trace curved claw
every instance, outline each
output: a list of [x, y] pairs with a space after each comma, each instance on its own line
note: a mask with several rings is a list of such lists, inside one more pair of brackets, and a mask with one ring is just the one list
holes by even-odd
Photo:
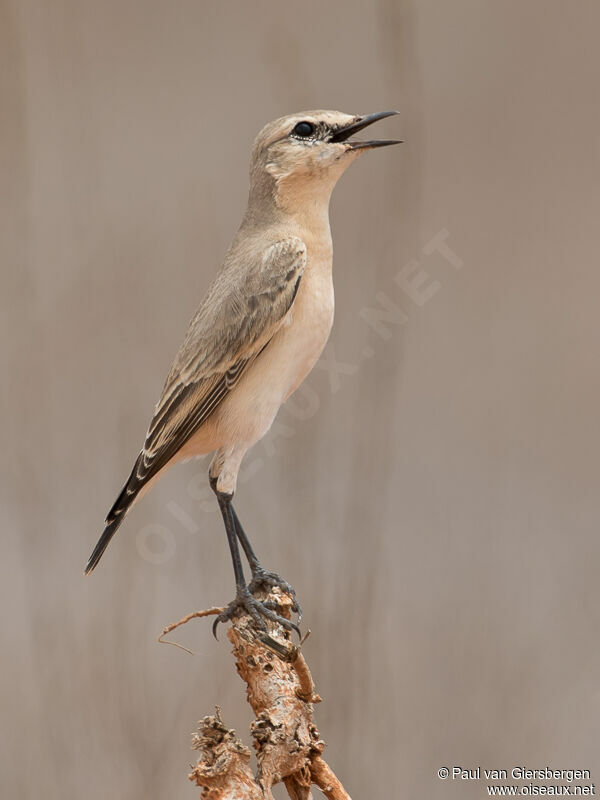
[[245, 613], [249, 615], [258, 629], [265, 632], [267, 628], [262, 616], [283, 626], [288, 630], [294, 630], [301, 639], [301, 633], [299, 628], [296, 624], [276, 613], [272, 609], [273, 604], [261, 602], [252, 596], [248, 590], [241, 593], [229, 604], [227, 608], [218, 615], [212, 625], [212, 634], [218, 642], [217, 629], [219, 623], [229, 621], [241, 613]]
[[297, 614], [298, 619], [298, 623], [300, 623], [302, 619], [303, 614], [302, 613], [302, 609], [298, 601], [294, 599], [293, 605], [292, 603], [291, 609], [293, 612]]
[[301, 639], [301, 632], [298, 626], [294, 623], [271, 610], [267, 605], [263, 603], [261, 611], [264, 615], [264, 616], [273, 621], [278, 623], [289, 630], [294, 630]]
[[[281, 605], [275, 601], [265, 601], [262, 603], [265, 608], [270, 609], [276, 612], [282, 609]], [[302, 612], [301, 608], [296, 601], [291, 607], [291, 611], [298, 615], [298, 625], [302, 619]]]

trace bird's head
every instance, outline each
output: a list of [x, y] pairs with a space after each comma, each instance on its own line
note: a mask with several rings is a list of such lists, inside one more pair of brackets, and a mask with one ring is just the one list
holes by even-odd
[[362, 141], [355, 138], [358, 133], [375, 122], [398, 113], [394, 110], [366, 115], [351, 115], [336, 111], [322, 111], [303, 112], [283, 117], [267, 124], [259, 133], [254, 143], [250, 170], [251, 180], [251, 190], [263, 194], [267, 191], [273, 195], [278, 206], [291, 211], [297, 203], [322, 199], [327, 201], [336, 182], [348, 166], [361, 154], [369, 150], [398, 143], [398, 140], [374, 140]]

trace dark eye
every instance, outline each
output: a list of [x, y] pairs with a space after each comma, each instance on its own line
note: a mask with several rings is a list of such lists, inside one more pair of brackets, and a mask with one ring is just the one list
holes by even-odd
[[315, 125], [309, 122], [305, 121], [301, 121], [295, 125], [292, 131], [293, 135], [303, 138], [307, 138], [313, 135], [315, 131]]

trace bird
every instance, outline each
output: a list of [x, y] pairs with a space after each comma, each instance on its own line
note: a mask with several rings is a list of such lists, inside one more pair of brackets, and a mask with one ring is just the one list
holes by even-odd
[[[268, 432], [280, 407], [302, 383], [322, 353], [333, 325], [332, 240], [329, 221], [329, 199], [339, 178], [358, 157], [368, 151], [399, 143], [395, 140], [360, 140], [353, 137], [371, 124], [398, 113], [392, 110], [359, 116], [326, 109], [285, 115], [265, 125], [254, 140], [250, 164], [248, 204], [239, 228], [206, 295], [194, 315], [165, 382], [142, 447], [128, 479], [106, 517], [105, 528], [86, 565], [85, 575], [93, 571], [126, 515], [160, 477], [176, 463], [199, 455], [212, 454], [208, 478], [221, 512], [233, 564], [235, 597], [216, 618], [213, 628], [244, 613], [264, 632], [267, 618], [297, 631], [299, 626], [277, 613], [282, 610], [255, 596], [277, 585], [292, 598], [292, 611], [302, 614], [295, 592], [286, 580], [261, 566], [232, 504], [241, 462], [248, 450]], [[246, 582], [239, 546], [243, 549], [251, 574], [250, 582]]]

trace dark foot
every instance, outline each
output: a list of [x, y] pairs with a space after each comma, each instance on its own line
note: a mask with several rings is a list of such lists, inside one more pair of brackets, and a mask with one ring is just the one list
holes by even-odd
[[[283, 593], [287, 594], [293, 601], [291, 608], [293, 612], [298, 614], [298, 622], [302, 617], [302, 613], [300, 605], [297, 599], [295, 591], [291, 585], [276, 573], [267, 571], [261, 566], [255, 566], [252, 572], [252, 579], [248, 587], [249, 593], [254, 594], [258, 591], [264, 590], [268, 592], [275, 586], [279, 587]], [[271, 604], [267, 603], [267, 607], [271, 607]]]
[[241, 615], [246, 614], [251, 617], [256, 627], [261, 631], [267, 631], [265, 619], [278, 623], [288, 630], [295, 630], [299, 637], [301, 636], [300, 630], [297, 625], [276, 613], [270, 608], [268, 604], [262, 602], [253, 597], [249, 590], [245, 588], [239, 591], [235, 599], [228, 605], [226, 609], [217, 616], [212, 626], [213, 634], [217, 639], [216, 632], [218, 624], [229, 621]]

